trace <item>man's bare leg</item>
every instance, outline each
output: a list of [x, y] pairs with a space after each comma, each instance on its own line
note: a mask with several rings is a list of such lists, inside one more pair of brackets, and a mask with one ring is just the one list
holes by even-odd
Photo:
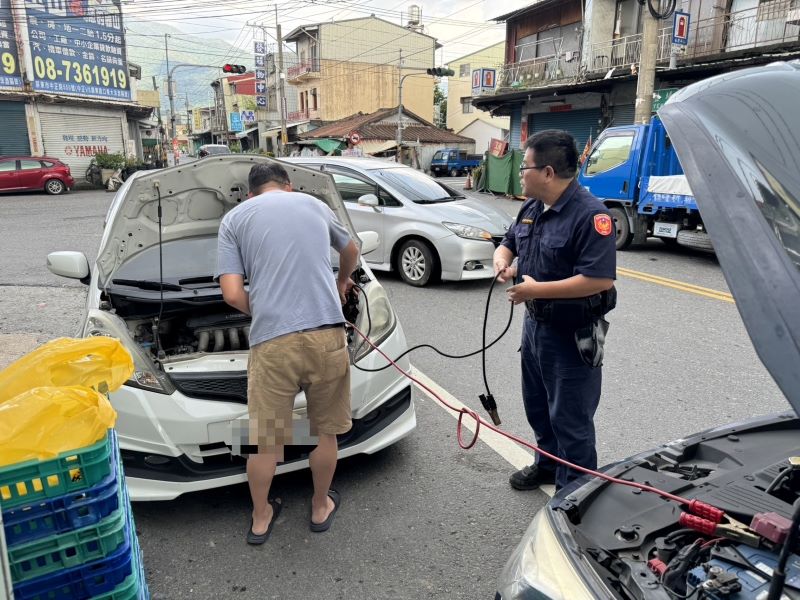
[[336, 467], [337, 461], [338, 445], [336, 435], [328, 434], [320, 434], [318, 446], [310, 455], [310, 466], [312, 473], [314, 492], [312, 499], [312, 513], [311, 520], [315, 523], [323, 523], [335, 508], [333, 500], [327, 495], [330, 487]]
[[252, 514], [253, 522], [252, 530], [254, 534], [261, 535], [266, 532], [273, 515], [273, 509], [268, 500], [272, 480], [276, 471], [277, 459], [277, 453], [269, 454], [254, 454], [249, 456], [247, 463], [248, 482], [253, 503], [253, 510]]

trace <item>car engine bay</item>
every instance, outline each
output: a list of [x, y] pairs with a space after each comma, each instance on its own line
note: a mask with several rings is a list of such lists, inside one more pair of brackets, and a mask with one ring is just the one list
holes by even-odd
[[[750, 599], [766, 600], [782, 546], [786, 543], [795, 504], [800, 496], [800, 420], [794, 414], [761, 420], [756, 427], [739, 430], [734, 427], [703, 434], [668, 444], [656, 451], [610, 467], [605, 473], [625, 480], [652, 486], [673, 494], [700, 500], [723, 510], [731, 519], [717, 524], [685, 514], [679, 505], [641, 490], [596, 479], [553, 503], [554, 519], [563, 536], [575, 539], [583, 558], [619, 599], [663, 598]], [[786, 566], [783, 598], [800, 599], [800, 550], [795, 542]]]

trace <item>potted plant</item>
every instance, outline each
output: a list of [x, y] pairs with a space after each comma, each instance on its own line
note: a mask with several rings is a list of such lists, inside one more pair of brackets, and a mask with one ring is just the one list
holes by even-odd
[[123, 169], [126, 165], [126, 161], [125, 156], [121, 153], [97, 153], [94, 158], [96, 164], [101, 169], [102, 183], [105, 186], [110, 178], [116, 170]]

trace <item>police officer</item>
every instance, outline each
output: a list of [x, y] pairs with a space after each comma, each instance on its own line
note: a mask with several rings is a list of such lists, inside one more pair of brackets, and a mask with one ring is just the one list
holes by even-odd
[[[515, 222], [494, 254], [494, 268], [500, 282], [514, 278], [515, 284], [506, 291], [511, 302], [526, 304], [521, 349], [523, 398], [527, 419], [533, 429], [540, 449], [581, 466], [595, 470], [597, 463], [593, 417], [601, 394], [602, 345], [608, 325], [603, 316], [614, 306], [616, 294], [613, 285], [616, 270], [615, 227], [603, 204], [575, 181], [578, 155], [574, 138], [562, 130], [546, 130], [532, 136], [525, 142], [526, 149], [520, 172], [523, 193], [528, 199], [522, 206]], [[529, 490], [546, 483], [555, 483], [558, 490], [582, 474], [537, 453], [535, 463], [512, 474], [509, 481], [514, 489]]]

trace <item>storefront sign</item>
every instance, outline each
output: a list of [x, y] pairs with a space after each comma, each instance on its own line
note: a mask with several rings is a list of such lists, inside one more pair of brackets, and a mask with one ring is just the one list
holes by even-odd
[[570, 104], [559, 104], [555, 105], [551, 105], [549, 108], [549, 112], [553, 113], [560, 112], [569, 112], [573, 110], [573, 106]]
[[679, 45], [688, 45], [690, 14], [683, 12], [676, 11], [674, 14], [672, 43]]
[[204, 130], [203, 123], [202, 113], [200, 109], [195, 109], [192, 111], [193, 119], [193, 128], [194, 132], [198, 132]]
[[502, 157], [506, 152], [508, 147], [508, 143], [506, 141], [492, 138], [490, 142], [489, 149], [489, 153], [497, 157]]
[[100, 0], [61, 2], [51, 2], [40, 0], [25, 0], [33, 69], [33, 88], [38, 91], [116, 100], [131, 100], [125, 49], [125, 41], [120, 0]]
[[93, 157], [99, 153], [109, 153], [108, 140], [108, 136], [100, 135], [68, 135], [64, 134], [62, 138], [64, 142], [64, 156], [69, 157]]
[[240, 115], [238, 112], [230, 113], [230, 132], [239, 132], [243, 130], [242, 120]]
[[22, 89], [22, 81], [18, 61], [19, 62], [13, 17], [11, 11], [10, 4], [10, 0], [0, 0], [0, 89]]
[[244, 110], [240, 112], [240, 116], [241, 120], [245, 125], [249, 125], [256, 122], [256, 118], [255, 111], [249, 110]]
[[496, 87], [496, 69], [481, 68], [472, 71], [472, 91], [473, 95], [477, 95], [494, 91]]

